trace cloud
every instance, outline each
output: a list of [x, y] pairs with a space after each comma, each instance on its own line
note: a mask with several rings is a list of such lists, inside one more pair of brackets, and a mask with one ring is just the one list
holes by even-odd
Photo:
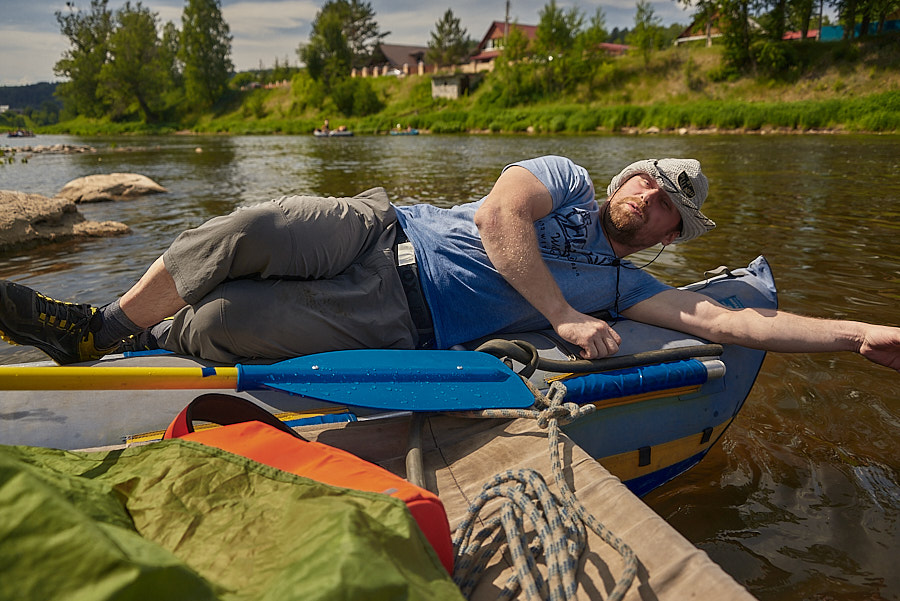
[[232, 44], [232, 60], [237, 70], [256, 69], [261, 61], [264, 65], [271, 66], [276, 58], [283, 60], [286, 56], [291, 64], [298, 64], [296, 50], [300, 43], [308, 39], [311, 25], [319, 9], [317, 4], [310, 1], [276, 1], [254, 2], [247, 0], [224, 5], [222, 9], [223, 17], [229, 25], [233, 37]]
[[0, 55], [3, 65], [0, 71], [0, 85], [22, 85], [34, 83], [38, 81], [53, 81], [53, 67], [68, 48], [67, 40], [57, 32], [28, 31], [9, 29], [0, 29]]

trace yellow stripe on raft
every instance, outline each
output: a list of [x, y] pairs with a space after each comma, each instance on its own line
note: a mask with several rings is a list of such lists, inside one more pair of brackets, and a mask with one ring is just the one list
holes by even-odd
[[639, 466], [639, 449], [615, 455], [600, 458], [596, 458], [606, 469], [623, 481], [627, 481], [674, 465], [691, 457], [711, 447], [731, 422], [730, 419], [714, 427], [708, 442], [701, 443], [703, 433], [701, 432], [682, 438], [651, 446], [651, 460], [649, 464], [644, 466]]
[[619, 406], [661, 398], [681, 396], [694, 393], [700, 390], [701, 385], [690, 385], [687, 386], [662, 390], [643, 393], [635, 395], [601, 400], [591, 403], [599, 409]]
[[123, 390], [186, 389], [235, 389], [237, 385], [238, 370], [234, 367], [52, 367], [37, 366], [0, 368], [0, 390]]

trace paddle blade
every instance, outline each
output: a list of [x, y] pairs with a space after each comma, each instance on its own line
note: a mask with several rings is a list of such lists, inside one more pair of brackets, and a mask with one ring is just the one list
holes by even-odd
[[332, 352], [290, 359], [273, 365], [238, 365], [238, 390], [273, 389], [330, 402], [375, 409], [409, 411], [454, 411], [499, 408], [527, 408], [533, 404], [534, 397], [520, 377], [498, 359], [488, 354], [471, 351], [381, 350], [352, 350]]

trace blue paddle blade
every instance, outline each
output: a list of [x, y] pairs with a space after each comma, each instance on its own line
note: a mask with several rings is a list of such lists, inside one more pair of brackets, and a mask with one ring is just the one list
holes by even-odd
[[533, 395], [518, 375], [497, 358], [481, 352], [468, 351], [380, 350], [349, 350], [324, 353], [291, 359], [272, 365], [238, 365], [238, 390], [274, 389], [302, 396], [340, 404], [386, 410], [415, 411], [458, 411], [500, 408], [528, 408], [534, 403]]

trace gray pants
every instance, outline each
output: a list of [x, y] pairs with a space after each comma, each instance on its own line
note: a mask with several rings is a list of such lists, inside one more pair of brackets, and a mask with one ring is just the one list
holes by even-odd
[[416, 334], [392, 252], [397, 225], [395, 212], [382, 188], [374, 188], [352, 198], [284, 197], [219, 217], [180, 235], [162, 257], [175, 282], [178, 293], [189, 304], [175, 315], [171, 328], [160, 346], [175, 352], [228, 363], [258, 359], [278, 360], [318, 352], [363, 348], [414, 348]]

